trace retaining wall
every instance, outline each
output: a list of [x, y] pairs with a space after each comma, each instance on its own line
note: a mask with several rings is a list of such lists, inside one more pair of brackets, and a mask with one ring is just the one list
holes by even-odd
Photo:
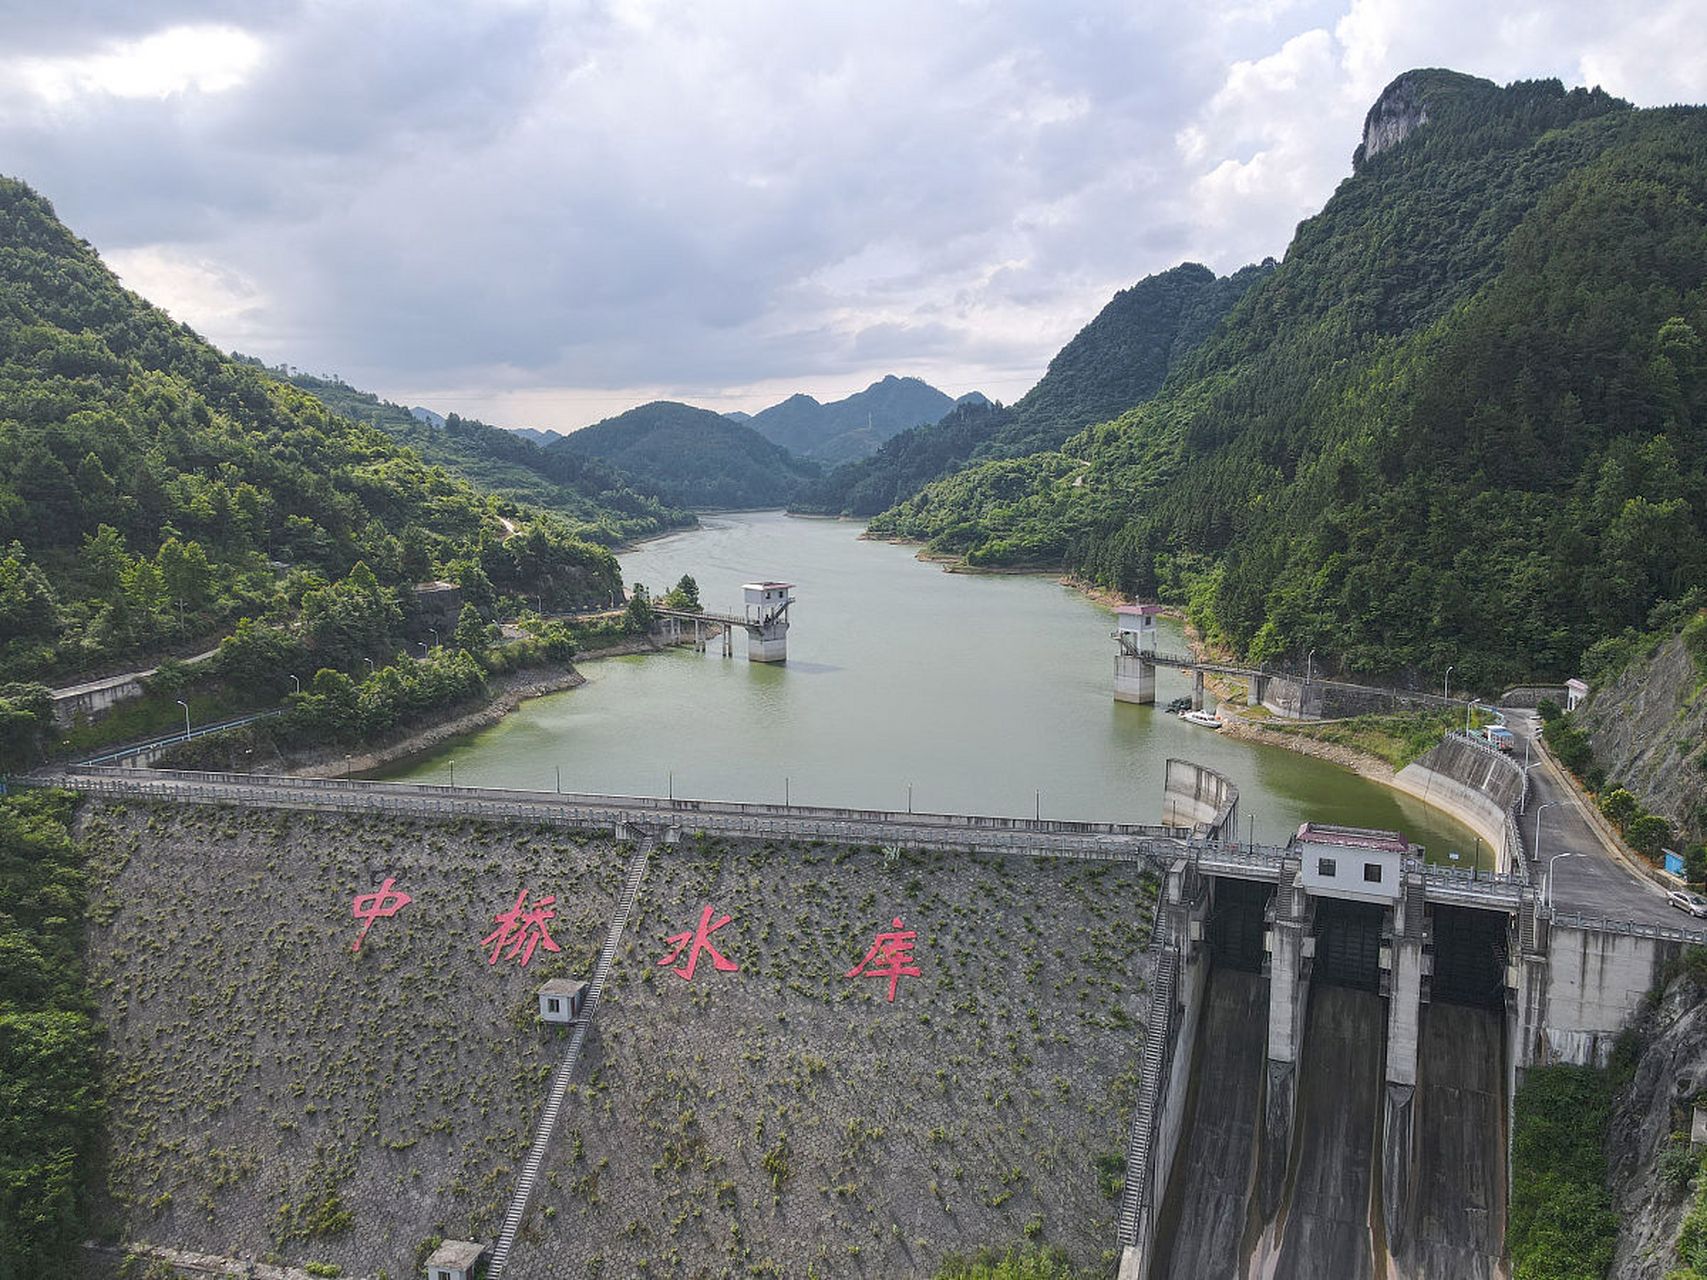
[[1166, 760], [1162, 819], [1164, 827], [1191, 827], [1194, 835], [1215, 839], [1236, 837], [1238, 789], [1230, 780], [1215, 771], [1188, 761], [1171, 758]]
[[1550, 929], [1544, 1036], [1548, 1060], [1583, 1065], [1607, 1066], [1616, 1036], [1647, 993], [1661, 981], [1666, 963], [1681, 951], [1683, 943], [1662, 938], [1558, 925]]
[[1392, 786], [1450, 814], [1476, 833], [1495, 852], [1495, 870], [1502, 873], [1513, 871], [1513, 860], [1522, 854], [1512, 846], [1509, 814], [1523, 797], [1524, 777], [1518, 765], [1496, 751], [1476, 746], [1463, 737], [1449, 737], [1393, 777]]

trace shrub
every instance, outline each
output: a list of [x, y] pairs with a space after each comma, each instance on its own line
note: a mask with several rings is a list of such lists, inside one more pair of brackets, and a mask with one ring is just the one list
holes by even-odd
[[1513, 1181], [1507, 1239], [1513, 1263], [1513, 1280], [1600, 1280], [1612, 1260], [1619, 1222], [1606, 1189], [1605, 1137], [1611, 1106], [1612, 1085], [1607, 1073], [1583, 1066], [1532, 1067], [1517, 1094], [1513, 1130]]

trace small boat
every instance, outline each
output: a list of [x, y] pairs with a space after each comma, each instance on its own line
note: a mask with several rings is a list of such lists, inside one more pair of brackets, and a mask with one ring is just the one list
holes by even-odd
[[1180, 713], [1180, 719], [1200, 726], [1218, 729], [1222, 726], [1218, 716], [1213, 713], [1202, 710], [1190, 710]]

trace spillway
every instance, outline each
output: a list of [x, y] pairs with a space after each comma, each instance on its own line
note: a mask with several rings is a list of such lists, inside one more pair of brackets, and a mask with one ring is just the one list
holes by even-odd
[[1502, 1014], [1493, 1010], [1438, 1003], [1424, 1009], [1419, 1066], [1418, 1176], [1415, 1223], [1407, 1250], [1394, 1262], [1401, 1280], [1432, 1280], [1440, 1276], [1460, 1280], [1495, 1280], [1510, 1273], [1503, 1258], [1507, 1190], [1504, 1039]]
[[1265, 1280], [1372, 1280], [1376, 1273], [1374, 1232], [1371, 1223], [1382, 1082], [1385, 1011], [1383, 999], [1370, 992], [1318, 983], [1312, 991], [1300, 1072], [1295, 1164], [1272, 1244], [1254, 1272]]
[[1262, 975], [1216, 966], [1208, 977], [1204, 1011], [1193, 1052], [1192, 1082], [1185, 1127], [1158, 1227], [1158, 1263], [1151, 1280], [1198, 1280], [1240, 1276], [1250, 1245], [1249, 1219], [1256, 1150], [1260, 1132], [1268, 982]]

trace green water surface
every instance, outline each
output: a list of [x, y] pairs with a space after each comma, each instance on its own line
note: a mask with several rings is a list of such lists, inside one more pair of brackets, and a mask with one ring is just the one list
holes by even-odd
[[[1241, 790], [1241, 837], [1279, 843], [1305, 819], [1399, 829], [1441, 861], [1456, 849], [1468, 867], [1477, 843], [1467, 829], [1439, 812], [1325, 761], [1227, 738], [1152, 708], [1114, 702], [1112, 613], [1045, 577], [952, 574], [915, 559], [913, 549], [860, 539], [858, 524], [754, 513], [707, 517], [703, 526], [621, 554], [625, 578], [662, 592], [685, 572], [696, 576], [706, 608], [739, 612], [741, 583], [771, 577], [797, 584], [786, 666], [748, 663], [740, 632], [732, 661], [719, 648], [587, 662], [585, 687], [527, 702], [501, 722], [398, 767], [383, 776], [437, 782], [460, 784], [581, 791], [897, 809], [916, 810], [1144, 822], [1159, 822], [1165, 759], [1196, 760], [1229, 776]], [[1163, 669], [1156, 678], [1160, 702], [1189, 692], [1189, 676]], [[1176, 627], [1162, 635], [1163, 648], [1185, 651]]]

